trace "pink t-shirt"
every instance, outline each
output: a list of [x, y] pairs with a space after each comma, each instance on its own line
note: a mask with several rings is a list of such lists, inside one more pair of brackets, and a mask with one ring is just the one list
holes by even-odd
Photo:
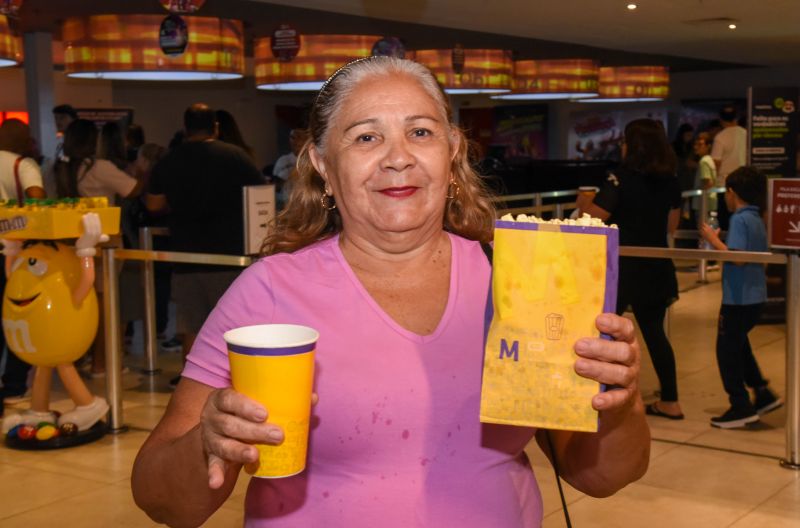
[[246, 500], [246, 527], [341, 526], [503, 528], [540, 526], [542, 515], [541, 496], [523, 450], [536, 431], [529, 428], [480, 424], [479, 411], [485, 313], [490, 273], [489, 263], [479, 244], [451, 234], [452, 256], [450, 292], [445, 313], [433, 334], [424, 337], [401, 328], [371, 298], [344, 259], [336, 236], [291, 254], [279, 254], [261, 260], [247, 268], [225, 294], [205, 324], [189, 356], [183, 375], [213, 387], [229, 387], [229, 368], [222, 333], [233, 327], [267, 323], [295, 323], [315, 327], [320, 333], [316, 358], [315, 389], [320, 398], [312, 413], [308, 468], [298, 476], [281, 479], [251, 479]]

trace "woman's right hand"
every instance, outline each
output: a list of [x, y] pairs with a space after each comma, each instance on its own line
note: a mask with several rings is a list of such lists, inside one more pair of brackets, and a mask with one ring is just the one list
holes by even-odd
[[264, 406], [230, 388], [215, 390], [210, 394], [202, 410], [200, 421], [200, 431], [203, 448], [207, 458], [208, 468], [208, 481], [210, 489], [217, 489], [222, 486], [227, 470], [231, 465], [256, 463], [259, 458], [259, 452], [253, 444], [267, 444], [278, 445], [284, 440], [284, 433], [280, 426], [267, 422], [268, 413]]

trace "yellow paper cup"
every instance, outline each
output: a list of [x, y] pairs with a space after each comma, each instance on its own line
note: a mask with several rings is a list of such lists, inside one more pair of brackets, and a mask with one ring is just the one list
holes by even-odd
[[269, 478], [279, 478], [295, 475], [305, 470], [306, 462], [314, 364], [314, 353], [319, 335], [316, 330], [304, 326], [285, 324], [268, 324], [237, 328], [226, 332], [223, 337], [228, 347], [232, 384], [235, 390], [264, 405], [269, 413], [267, 421], [283, 427], [285, 439], [281, 445], [256, 445], [260, 455], [258, 464], [246, 467], [247, 472], [256, 477]]

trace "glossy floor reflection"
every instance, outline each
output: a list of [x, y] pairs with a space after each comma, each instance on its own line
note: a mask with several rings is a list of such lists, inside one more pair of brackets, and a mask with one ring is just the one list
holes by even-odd
[[[709, 418], [727, 408], [714, 357], [715, 324], [720, 300], [719, 273], [710, 273], [711, 284], [697, 286], [694, 274], [680, 273], [681, 299], [672, 309], [670, 326], [673, 345], [677, 353], [681, 402], [686, 418], [683, 422], [649, 417], [653, 438], [649, 473], [611, 498], [595, 500], [567, 487], [565, 491], [574, 527], [675, 527], [796, 528], [800, 524], [800, 473], [781, 468], [777, 461], [785, 455], [785, 408], [768, 415], [756, 426], [746, 430], [720, 430], [709, 427]], [[135, 373], [135, 367], [142, 364], [141, 357], [133, 354], [124, 360], [133, 372], [124, 375], [124, 419], [129, 431], [86, 446], [50, 452], [23, 452], [0, 448], [0, 527], [28, 527], [55, 524], [71, 527], [137, 527], [154, 525], [132, 502], [129, 485], [130, 469], [137, 450], [164, 411], [170, 395], [166, 382], [180, 370], [178, 354], [160, 354], [161, 374], [147, 379]], [[756, 327], [751, 339], [760, 364], [775, 390], [784, 395], [785, 327], [774, 325]], [[553, 472], [535, 445], [528, 449], [545, 502], [545, 528], [565, 527]], [[241, 479], [231, 498], [205, 525], [214, 527], [242, 526], [245, 478]], [[641, 386], [646, 402], [653, 400], [657, 384], [649, 359], [645, 353]], [[54, 407], [64, 410], [70, 406], [62, 392], [56, 390]], [[105, 390], [103, 379], [90, 382], [99, 394]]]

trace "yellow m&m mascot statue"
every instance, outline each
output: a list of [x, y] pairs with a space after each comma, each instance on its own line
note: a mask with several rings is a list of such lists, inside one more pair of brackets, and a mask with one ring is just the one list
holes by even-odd
[[[24, 428], [35, 428], [43, 423], [50, 424], [56, 436], [61, 432], [73, 434], [89, 430], [107, 414], [109, 408], [105, 399], [93, 395], [80, 377], [73, 363], [90, 348], [98, 329], [98, 304], [94, 286], [95, 275], [94, 258], [97, 244], [108, 240], [108, 236], [102, 233], [100, 216], [96, 212], [72, 211], [80, 216], [80, 233], [74, 247], [49, 239], [3, 239], [7, 284], [2, 301], [2, 325], [8, 348], [22, 360], [36, 367], [32, 390], [31, 408], [21, 413], [5, 416], [2, 425], [3, 433], [23, 438]], [[49, 408], [52, 375], [55, 369], [75, 405], [74, 409], [59, 416]], [[17, 231], [6, 235], [18, 237]], [[47, 440], [35, 433], [40, 440]]]

